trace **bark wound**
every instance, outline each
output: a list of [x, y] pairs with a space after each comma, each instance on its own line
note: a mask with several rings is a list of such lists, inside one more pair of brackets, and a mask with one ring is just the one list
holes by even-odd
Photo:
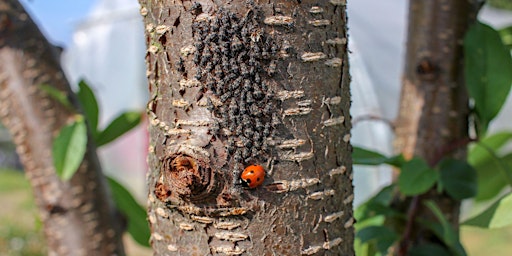
[[416, 67], [416, 72], [420, 80], [429, 81], [433, 81], [437, 79], [439, 75], [440, 70], [439, 66], [435, 64], [432, 60], [426, 58], [422, 59], [421, 59]]
[[216, 189], [220, 186], [211, 182], [214, 176], [213, 172], [206, 164], [186, 155], [179, 154], [166, 157], [163, 161], [161, 172], [163, 176], [162, 182], [158, 182], [156, 185], [155, 192], [158, 198], [164, 201], [168, 199], [175, 202], [181, 199], [188, 202], [205, 202], [209, 199], [215, 198], [217, 193]]

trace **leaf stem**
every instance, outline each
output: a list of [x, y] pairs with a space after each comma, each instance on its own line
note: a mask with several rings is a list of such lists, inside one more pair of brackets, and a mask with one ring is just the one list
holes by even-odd
[[399, 243], [399, 249], [397, 253], [398, 256], [406, 256], [407, 254], [408, 249], [410, 241], [410, 238], [414, 224], [414, 220], [416, 215], [417, 215], [419, 208], [420, 200], [420, 196], [418, 195], [413, 197], [409, 207], [407, 217], [407, 221], [403, 235]]

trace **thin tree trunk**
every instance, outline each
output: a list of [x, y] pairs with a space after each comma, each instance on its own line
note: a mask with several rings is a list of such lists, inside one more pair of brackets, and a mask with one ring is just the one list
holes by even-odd
[[[151, 98], [147, 108], [150, 121], [149, 175], [149, 219], [152, 231], [151, 243], [157, 255], [353, 255], [352, 180], [349, 108], [350, 104], [346, 38], [345, 1], [333, 0], [320, 3], [311, 1], [294, 2], [286, 1], [261, 2], [243, 1], [173, 1], [141, 0], [141, 13], [144, 17], [148, 49], [146, 57]], [[245, 167], [252, 164], [264, 166], [267, 172], [263, 185], [254, 189], [243, 188], [238, 179]]]
[[50, 85], [65, 92], [72, 98], [72, 93], [59, 64], [56, 49], [49, 44], [20, 4], [14, 0], [0, 1], [0, 117], [11, 133], [18, 153], [25, 168], [26, 175], [30, 180], [45, 232], [49, 255], [124, 255], [120, 224], [103, 175], [93, 145], [89, 144], [86, 155], [77, 172], [70, 181], [64, 182], [56, 176], [51, 153], [53, 137], [76, 113], [65, 108], [41, 89], [40, 84]]
[[[468, 98], [464, 82], [462, 41], [468, 26], [475, 20], [477, 8], [475, 4], [466, 0], [444, 1], [429, 1], [411, 0], [409, 8], [409, 24], [406, 59], [399, 115], [396, 125], [396, 132], [395, 149], [409, 159], [414, 156], [422, 157], [432, 166], [438, 163], [442, 157], [447, 155], [460, 159], [465, 159], [466, 155], [465, 145], [455, 149], [452, 145], [464, 145], [468, 140]], [[412, 245], [416, 245], [434, 238], [428, 231], [420, 228], [415, 224], [414, 218], [422, 218], [435, 220], [429, 210], [422, 205], [423, 200], [434, 200], [441, 209], [448, 220], [458, 229], [459, 211], [460, 202], [451, 198], [445, 194], [440, 194], [433, 190], [426, 195], [403, 201], [408, 206], [398, 206], [409, 210], [408, 215], [409, 219], [402, 237], [401, 244], [397, 252], [401, 255], [405, 255], [407, 251]]]

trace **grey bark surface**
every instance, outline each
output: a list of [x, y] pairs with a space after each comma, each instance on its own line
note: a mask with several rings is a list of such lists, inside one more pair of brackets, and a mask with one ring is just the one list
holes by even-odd
[[[150, 120], [148, 216], [152, 231], [151, 242], [156, 255], [353, 255], [354, 223], [352, 212], [353, 197], [350, 136], [350, 103], [346, 37], [345, 1], [260, 2], [230, 1], [150, 1], [140, 0], [146, 30], [148, 78], [151, 98], [147, 109]], [[244, 168], [252, 164], [263, 165], [266, 170], [265, 181], [261, 187], [249, 189], [240, 186], [239, 177]]]
[[41, 89], [42, 84], [52, 86], [64, 92], [72, 98], [72, 93], [59, 64], [57, 50], [49, 44], [20, 4], [14, 0], [0, 1], [0, 118], [12, 135], [18, 153], [24, 166], [26, 174], [31, 184], [44, 229], [49, 255], [124, 255], [120, 224], [103, 175], [93, 145], [88, 145], [86, 155], [77, 172], [69, 181], [62, 181], [56, 176], [51, 153], [53, 139], [60, 129], [78, 113], [67, 109]]

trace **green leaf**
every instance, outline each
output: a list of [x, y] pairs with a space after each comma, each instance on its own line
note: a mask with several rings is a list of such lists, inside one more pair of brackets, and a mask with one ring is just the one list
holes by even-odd
[[[368, 227], [381, 227], [387, 218], [404, 214], [397, 211], [389, 206], [393, 197], [393, 191], [395, 187], [394, 185], [390, 185], [383, 188], [374, 196], [358, 207], [357, 208], [354, 214], [357, 220], [355, 227], [358, 232]], [[366, 255], [370, 256], [383, 255], [387, 255], [387, 252], [379, 253], [377, 251], [384, 251], [390, 246], [386, 244], [386, 237], [383, 241], [379, 241], [380, 237], [375, 240], [371, 241], [368, 243], [362, 243], [360, 239], [356, 239], [355, 248], [359, 253], [358, 255]], [[366, 236], [372, 233], [372, 229], [368, 229], [361, 234], [365, 240], [368, 240]], [[365, 232], [371, 233], [365, 235]], [[396, 238], [391, 239], [395, 240]]]
[[93, 134], [96, 134], [97, 132], [99, 113], [99, 109], [97, 101], [94, 93], [85, 81], [83, 79], [79, 83], [79, 90], [77, 96], [80, 102], [83, 109], [86, 120]]
[[73, 109], [72, 105], [69, 100], [68, 97], [67, 93], [56, 88], [52, 86], [44, 84], [40, 85], [40, 87], [43, 91], [44, 91], [51, 97], [56, 100], [60, 103], [65, 107], [69, 109]]
[[478, 192], [475, 200], [480, 201], [487, 200], [491, 199], [496, 196], [508, 185], [510, 185], [510, 177], [512, 170], [512, 152], [502, 157], [490, 160], [475, 167], [478, 177], [477, 182], [478, 188]]
[[509, 51], [504, 45], [498, 32], [489, 26], [480, 22], [476, 22], [468, 31], [464, 40], [465, 79], [470, 97], [474, 99], [476, 111], [479, 118], [479, 122], [478, 133], [485, 134], [489, 123], [499, 112], [503, 105], [509, 93], [512, 82], [512, 59]]
[[451, 256], [452, 254], [443, 247], [439, 245], [430, 243], [428, 244], [424, 244], [413, 247], [408, 251], [408, 255], [411, 256], [433, 256], [431, 255], [440, 256]]
[[128, 223], [128, 231], [135, 241], [141, 245], [149, 247], [149, 243], [150, 231], [146, 218], [147, 217], [146, 210], [142, 206], [138, 204], [129, 191], [116, 181], [108, 176], [107, 178], [108, 182], [115, 202], [118, 209], [127, 217]]
[[355, 255], [362, 256], [366, 256], [375, 255], [375, 253], [371, 254], [370, 253], [369, 243], [361, 243], [360, 239], [355, 239], [354, 242], [354, 247]]
[[512, 10], [512, 2], [509, 0], [488, 0], [490, 1], [486, 1], [486, 4], [494, 8], [501, 9], [504, 11], [508, 11]]
[[361, 243], [367, 243], [371, 241], [375, 242], [377, 246], [377, 250], [385, 256], [388, 249], [399, 237], [394, 231], [384, 226], [371, 226], [363, 229], [357, 232], [356, 237], [360, 239]]
[[450, 224], [434, 201], [430, 200], [429, 200], [424, 203], [432, 212], [436, 217], [438, 220], [440, 224], [442, 229], [440, 234], [438, 234], [441, 239], [449, 246], [452, 246], [455, 242], [457, 240], [457, 236]]
[[387, 159], [385, 163], [396, 167], [401, 168], [403, 164], [407, 162], [403, 156], [402, 154], [394, 156], [393, 156]]
[[82, 116], [78, 115], [74, 122], [63, 127], [53, 142], [52, 151], [53, 160], [57, 175], [63, 180], [69, 180], [74, 175], [83, 159], [86, 150], [87, 142], [87, 130]]
[[463, 222], [462, 224], [465, 225], [475, 226], [485, 228], [501, 228], [512, 224], [512, 193], [509, 193], [501, 198], [481, 213]]
[[116, 139], [136, 126], [140, 123], [141, 119], [141, 112], [125, 112], [113, 120], [107, 127], [107, 128], [100, 132], [95, 140], [98, 147], [106, 144]]
[[389, 206], [392, 199], [393, 193], [394, 185], [389, 185], [389, 186], [382, 188], [376, 195], [369, 199], [364, 203], [357, 207], [354, 213], [354, 215], [357, 221], [356, 228], [362, 228], [365, 224], [367, 220], [373, 218], [377, 216], [391, 216], [397, 214], [395, 210]]
[[512, 184], [512, 153], [504, 156], [498, 156], [496, 152], [499, 152], [502, 147], [512, 139], [512, 133], [508, 132], [499, 132], [485, 137], [471, 147], [468, 156], [468, 162], [477, 170], [477, 176], [478, 192], [475, 199], [478, 201], [487, 200], [492, 198], [498, 194], [507, 184]]
[[429, 190], [436, 182], [438, 180], [439, 174], [438, 172], [430, 168], [424, 160], [419, 158], [414, 158], [403, 165], [398, 179], [398, 185], [401, 192], [405, 195], [410, 196], [420, 194], [425, 192]]
[[353, 146], [353, 150], [352, 154], [353, 160], [353, 164], [368, 165], [379, 165], [384, 163], [387, 159], [388, 158], [379, 153], [365, 149], [355, 146]]
[[[383, 256], [383, 255], [383, 254], [378, 252], [376, 244], [371, 242], [369, 243], [361, 243], [360, 239], [356, 238], [355, 237], [354, 246], [355, 255], [360, 256]], [[386, 254], [388, 253], [384, 254], [385, 255], [388, 255]]]
[[354, 164], [365, 165], [373, 165], [388, 164], [396, 166], [400, 165], [405, 161], [401, 155], [396, 156], [389, 158], [377, 152], [355, 146], [353, 146], [353, 150], [352, 155]]
[[431, 222], [427, 221], [422, 221], [423, 224], [428, 223], [426, 226], [430, 228], [448, 247], [453, 254], [454, 255], [465, 256], [466, 253], [459, 240], [458, 234], [450, 224], [434, 201], [429, 200], [424, 203], [432, 212], [436, 217], [440, 223]]
[[461, 200], [475, 196], [477, 192], [477, 181], [476, 170], [470, 165], [467, 162], [453, 159], [443, 159], [439, 165], [440, 175], [440, 180], [444, 188], [449, 195], [453, 198], [457, 200]]
[[499, 33], [504, 44], [506, 46], [510, 49], [512, 49], [512, 26], [510, 26], [499, 30]]
[[484, 162], [491, 158], [490, 151], [497, 151], [509, 141], [512, 139], [512, 132], [499, 132], [494, 134], [487, 136], [483, 138], [478, 142], [473, 144], [468, 153], [468, 161], [472, 166], [478, 165], [482, 162]]

